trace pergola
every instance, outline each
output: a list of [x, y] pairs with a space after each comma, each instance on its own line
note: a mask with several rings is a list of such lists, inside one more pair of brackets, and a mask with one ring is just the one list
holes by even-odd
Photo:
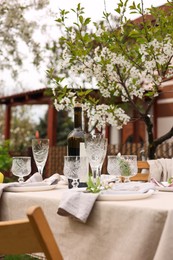
[[13, 106], [32, 105], [40, 105], [47, 104], [48, 106], [48, 112], [47, 137], [49, 138], [50, 142], [50, 146], [52, 146], [56, 145], [56, 130], [55, 130], [57, 126], [57, 112], [53, 105], [52, 98], [47, 95], [46, 96], [45, 90], [46, 92], [46, 88], [36, 90], [32, 91], [30, 91], [18, 94], [12, 94], [14, 95], [0, 97], [0, 105], [5, 105], [5, 110], [4, 135], [5, 139], [10, 139], [10, 129], [11, 113], [11, 109]]

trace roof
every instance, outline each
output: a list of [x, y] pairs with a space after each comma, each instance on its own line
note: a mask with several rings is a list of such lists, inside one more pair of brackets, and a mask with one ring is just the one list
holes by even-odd
[[7, 96], [4, 96], [0, 97], [0, 105], [3, 104], [19, 105], [30, 104], [30, 105], [37, 104], [50, 104], [48, 103], [52, 102], [51, 97], [46, 94], [46, 90], [48, 90], [48, 88], [42, 88], [40, 89], [34, 90], [26, 92], [19, 93]]
[[[169, 6], [165, 4], [163, 5], [157, 7], [157, 8], [162, 10], [166, 12], [167, 12], [173, 8], [172, 6]], [[152, 15], [150, 14], [145, 14], [144, 16], [145, 20], [149, 20], [153, 22], [155, 22], [155, 21]], [[134, 23], [139, 24], [142, 22], [143, 22], [143, 17], [141, 16], [133, 20]]]

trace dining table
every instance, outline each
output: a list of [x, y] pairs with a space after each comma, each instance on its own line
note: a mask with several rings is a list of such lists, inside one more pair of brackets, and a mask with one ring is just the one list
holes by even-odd
[[0, 199], [0, 220], [11, 220], [26, 217], [26, 211], [30, 206], [37, 205], [41, 206], [46, 216], [57, 242], [65, 260], [156, 260], [173, 260], [173, 192], [156, 191], [150, 196], [142, 198], [130, 199], [96, 200], [86, 223], [83, 223], [74, 218], [62, 216], [57, 213], [60, 201], [68, 188], [67, 185], [58, 184], [55, 188], [48, 190], [18, 192], [10, 191], [4, 191]]

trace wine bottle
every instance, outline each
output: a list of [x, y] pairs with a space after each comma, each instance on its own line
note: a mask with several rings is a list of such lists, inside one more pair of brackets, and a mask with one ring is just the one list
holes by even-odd
[[[67, 138], [67, 152], [68, 156], [86, 156], [84, 141], [84, 132], [82, 128], [82, 108], [81, 104], [77, 103], [74, 108], [74, 128], [69, 134]], [[81, 179], [79, 185], [79, 187], [86, 187], [86, 179], [84, 180]], [[69, 180], [69, 188], [71, 188], [72, 187], [71, 182], [71, 180]], [[87, 176], [87, 173], [86, 174]]]
[[81, 104], [79, 104], [77, 103], [74, 108], [74, 128], [69, 134], [67, 138], [67, 152], [69, 156], [81, 156], [81, 153], [84, 146], [84, 132], [82, 129], [82, 109]]

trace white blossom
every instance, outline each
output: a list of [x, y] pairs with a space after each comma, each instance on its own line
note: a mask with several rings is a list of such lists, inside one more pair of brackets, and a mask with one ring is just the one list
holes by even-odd
[[[134, 57], [130, 57], [124, 53], [120, 52], [113, 48], [113, 42], [111, 46], [105, 42], [96, 47], [91, 54], [77, 52], [75, 58], [73, 51], [71, 54], [69, 46], [65, 46], [62, 55], [62, 59], [59, 60], [59, 72], [60, 74], [63, 68], [68, 69], [68, 73], [74, 77], [76, 82], [72, 85], [69, 79], [68, 85], [69, 89], [74, 87], [78, 88], [78, 79], [80, 76], [81, 81], [87, 83], [89, 87], [92, 87], [93, 79], [96, 83], [96, 86], [99, 90], [102, 97], [108, 99], [114, 97], [121, 97], [121, 101], [124, 102], [137, 98], [142, 100], [146, 91], [150, 91], [154, 98], [158, 93], [158, 88], [161, 84], [164, 78], [173, 76], [173, 43], [170, 35], [168, 35], [163, 39], [159, 40], [155, 38], [139, 46], [137, 55], [138, 58]], [[83, 110], [85, 110], [89, 119], [90, 126], [93, 126], [97, 121], [97, 128], [100, 129], [106, 126], [107, 124], [114, 125], [119, 129], [130, 120], [129, 116], [120, 108], [115, 107], [113, 103], [93, 106], [85, 100], [83, 103]], [[73, 93], [70, 97], [69, 92], [67, 97], [63, 97], [60, 102], [55, 102], [56, 109], [62, 109], [71, 107], [73, 103], [72, 99], [76, 100], [77, 96]], [[91, 39], [95, 41], [95, 37], [102, 38], [107, 31], [108, 24], [104, 23], [101, 25], [97, 24]], [[71, 42], [75, 44], [76, 32], [72, 31], [67, 37], [71, 37]], [[168, 68], [165, 76], [163, 67]], [[81, 37], [86, 34], [82, 30]], [[84, 51], [87, 48], [84, 44]]]

